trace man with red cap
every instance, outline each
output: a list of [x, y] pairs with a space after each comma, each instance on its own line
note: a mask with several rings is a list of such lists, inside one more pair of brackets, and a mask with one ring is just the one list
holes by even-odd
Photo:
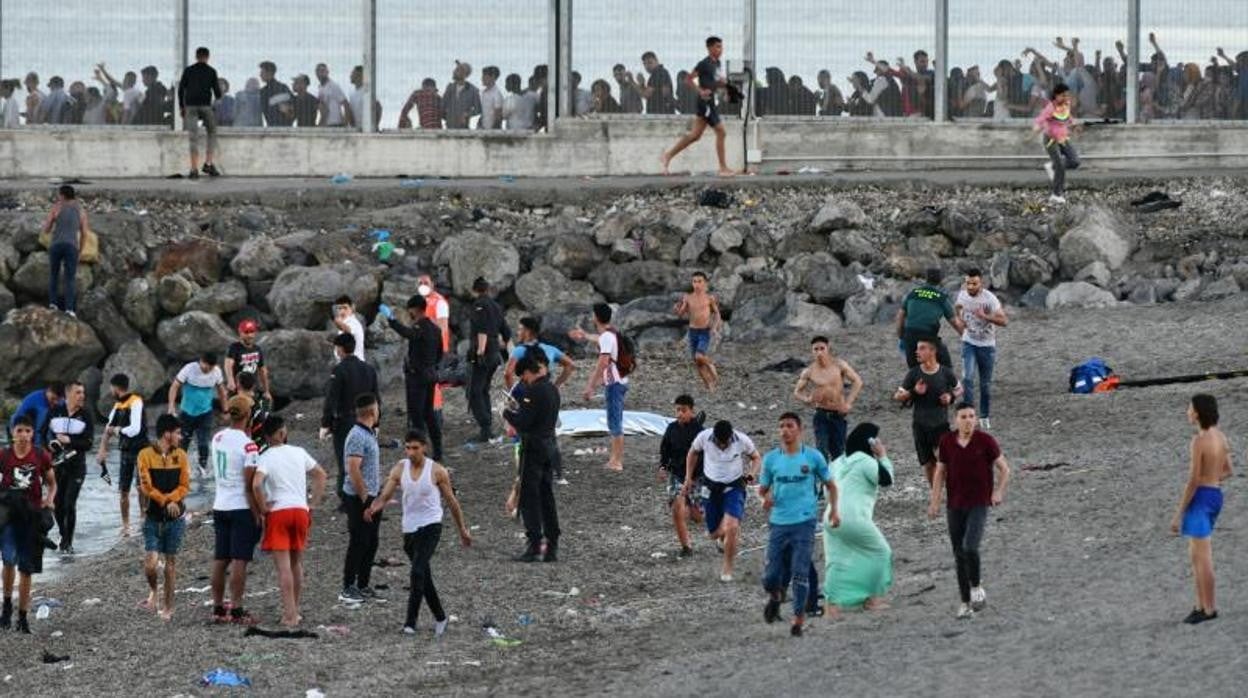
[[227, 393], [233, 394], [238, 391], [238, 375], [246, 373], [253, 374], [257, 380], [257, 387], [267, 404], [272, 403], [268, 368], [265, 364], [263, 352], [255, 340], [259, 327], [257, 320], [248, 318], [240, 322], [238, 326], [239, 341], [232, 343], [227, 350], [224, 369]]

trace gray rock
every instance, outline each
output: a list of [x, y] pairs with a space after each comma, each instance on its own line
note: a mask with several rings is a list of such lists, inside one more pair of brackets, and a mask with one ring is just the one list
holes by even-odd
[[187, 304], [200, 288], [192, 281], [188, 273], [180, 271], [165, 276], [159, 280], [157, 290], [161, 308], [168, 314], [173, 315], [179, 314], [185, 309]]
[[954, 243], [948, 238], [942, 235], [933, 235], [924, 237], [916, 237], [908, 239], [908, 247], [913, 254], [920, 256], [952, 257], [955, 251]]
[[[28, 254], [40, 249], [38, 240], [44, 221], [45, 214], [41, 212], [5, 212], [0, 220], [3, 225], [0, 232], [7, 233], [8, 243], [21, 254]], [[46, 196], [40, 205], [46, 204]]]
[[802, 254], [810, 254], [818, 252], [827, 252], [829, 247], [828, 236], [805, 231], [794, 231], [783, 237], [778, 244], [771, 245], [771, 249], [763, 251], [768, 255], [781, 261], [785, 261]]
[[599, 264], [604, 260], [605, 255], [588, 236], [577, 234], [566, 234], [555, 237], [547, 248], [545, 259], [548, 265], [558, 270], [570, 279], [584, 279]]
[[883, 300], [883, 294], [876, 290], [865, 290], [846, 299], [843, 309], [845, 326], [850, 327], [862, 327], [871, 325], [876, 322], [876, 317]]
[[62, 381], [105, 358], [105, 348], [88, 325], [65, 314], [41, 306], [29, 305], [9, 312], [0, 326], [0, 346], [4, 347], [4, 361], [0, 361], [0, 389], [15, 391], [51, 381]]
[[235, 276], [244, 279], [252, 279], [265, 280], [275, 278], [286, 266], [282, 249], [269, 238], [264, 236], [251, 238], [242, 243], [230, 264], [230, 269]]
[[1194, 300], [1199, 296], [1203, 282], [1201, 278], [1195, 278], [1184, 281], [1178, 285], [1172, 294], [1173, 300], [1177, 302], [1184, 302]]
[[85, 294], [78, 306], [77, 315], [92, 328], [100, 339], [108, 352], [117, 352], [124, 344], [141, 339], [139, 333], [130, 326], [104, 290], [96, 288]]
[[300, 329], [280, 329], [261, 333], [257, 341], [264, 351], [266, 363], [269, 367], [272, 391], [277, 395], [300, 399], [314, 398], [324, 395], [331, 368], [332, 347], [327, 340], [327, 333]]
[[693, 213], [682, 209], [671, 209], [667, 213], [663, 221], [664, 226], [670, 230], [679, 234], [682, 238], [687, 237], [693, 233], [699, 221], [699, 217]]
[[639, 250], [642, 258], [672, 263], [678, 262], [683, 244], [687, 236], [680, 232], [664, 225], [652, 225], [645, 229], [640, 241]]
[[940, 220], [939, 231], [953, 243], [964, 247], [970, 244], [976, 235], [977, 227], [974, 216], [967, 212], [954, 207], [947, 207], [940, 213]]
[[1052, 277], [1052, 272], [1048, 263], [1040, 256], [1027, 252], [1011, 254], [1008, 276], [1010, 285], [1022, 288], [1030, 288], [1038, 284], [1047, 283]]
[[966, 246], [966, 255], [972, 257], [988, 257], [998, 252], [1010, 250], [1011, 246], [1010, 238], [1003, 232], [996, 232], [980, 235], [976, 235], [970, 244]]
[[617, 263], [623, 263], [638, 260], [642, 257], [641, 249], [642, 241], [630, 238], [617, 239], [611, 246], [609, 256], [610, 261]]
[[647, 328], [638, 333], [634, 339], [639, 351], [669, 349], [674, 345], [678, 345], [685, 333], [681, 328], [656, 326]]
[[270, 225], [268, 217], [265, 210], [255, 207], [249, 207], [242, 210], [237, 214], [236, 219], [237, 223], [243, 228], [248, 230], [257, 232], [266, 230]]
[[673, 307], [680, 297], [680, 293], [674, 293], [638, 298], [622, 305], [613, 316], [613, 322], [622, 332], [633, 333], [652, 327], [683, 327], [687, 321], [674, 314]]
[[715, 251], [721, 253], [740, 247], [744, 242], [750, 225], [743, 221], [732, 220], [724, 222], [711, 233], [709, 240], [710, 247]]
[[1079, 222], [1062, 236], [1058, 248], [1061, 270], [1068, 278], [1094, 261], [1102, 261], [1110, 271], [1119, 269], [1135, 249], [1136, 236], [1126, 223], [1106, 208], [1098, 206], [1084, 208], [1081, 214], [1076, 214]]
[[159, 340], [169, 354], [177, 359], [185, 361], [194, 359], [207, 350], [222, 352], [235, 339], [235, 335], [219, 316], [201, 311], [191, 311], [158, 322], [156, 334]]
[[625, 238], [638, 226], [639, 222], [633, 214], [626, 212], [616, 212], [608, 215], [597, 224], [593, 231], [594, 241], [600, 246], [609, 247], [619, 240]]
[[214, 241], [196, 238], [167, 243], [161, 249], [154, 271], [155, 275], [159, 279], [184, 269], [190, 274], [190, 278], [200, 285], [205, 286], [219, 281], [221, 274], [221, 246]]
[[406, 307], [407, 300], [417, 294], [419, 285], [417, 276], [390, 271], [383, 279], [380, 301], [390, 306], [397, 311]]
[[912, 279], [922, 277], [927, 268], [939, 265], [935, 259], [929, 258], [922, 258], [906, 255], [890, 255], [884, 261], [884, 272], [890, 276], [900, 279]]
[[145, 336], [149, 336], [155, 332], [159, 311], [159, 305], [156, 284], [146, 277], [138, 277], [130, 280], [126, 288], [121, 308], [122, 313], [132, 326]]
[[828, 251], [843, 264], [849, 264], [856, 261], [865, 264], [870, 264], [882, 258], [880, 251], [861, 231], [853, 230], [838, 230], [830, 234], [828, 240]]
[[495, 293], [502, 293], [511, 288], [520, 271], [520, 258], [517, 249], [506, 241], [482, 233], [466, 232], [447, 238], [437, 249], [433, 257], [433, 265], [449, 267], [452, 286], [455, 294], [464, 297], [470, 295], [472, 283], [478, 277], [484, 278], [491, 286]]
[[1205, 255], [1202, 253], [1196, 253], [1179, 259], [1176, 265], [1176, 270], [1182, 280], [1188, 280], [1195, 279], [1201, 276], [1201, 268], [1205, 260]]
[[1087, 281], [1096, 285], [1102, 288], [1107, 288], [1111, 280], [1111, 272], [1102, 261], [1097, 260], [1089, 264], [1077, 272], [1074, 276], [1074, 281]]
[[[9, 281], [10, 288], [15, 291], [44, 302], [48, 302], [49, 276], [50, 265], [48, 252], [37, 251], [29, 254]], [[93, 265], [79, 264], [75, 279], [77, 299], [81, 299], [84, 293], [92, 287], [94, 278]], [[64, 277], [62, 276], [62, 294], [64, 291]]]
[[333, 301], [343, 294], [352, 297], [357, 311], [364, 312], [378, 300], [380, 282], [373, 268], [364, 268], [349, 261], [335, 266], [292, 267], [285, 270], [276, 279], [267, 297], [269, 305], [282, 327], [294, 329], [318, 329], [323, 327], [331, 312]]
[[1019, 298], [1019, 305], [1024, 308], [1043, 308], [1047, 307], [1047, 299], [1050, 292], [1048, 288], [1041, 284], [1035, 284]]
[[1138, 305], [1150, 305], [1155, 304], [1158, 300], [1156, 283], [1151, 280], [1144, 279], [1137, 282], [1132, 288], [1127, 298], [1130, 303]]
[[1110, 292], [1083, 281], [1073, 281], [1060, 284], [1050, 291], [1046, 299], [1046, 308], [1053, 309], [1071, 307], [1111, 307], [1118, 304], [1117, 298]]
[[622, 264], [603, 263], [588, 276], [590, 281], [610, 302], [625, 302], [638, 297], [663, 293], [681, 288], [683, 276], [676, 267], [658, 261], [639, 261]]
[[731, 315], [734, 339], [738, 339], [745, 333], [753, 329], [782, 324], [786, 315], [787, 287], [781, 279], [773, 277], [744, 284], [737, 291], [737, 301]]
[[867, 217], [861, 208], [854, 202], [844, 198], [830, 197], [823, 204], [811, 220], [809, 228], [812, 232], [821, 234], [843, 229], [864, 227], [867, 223]]
[[0, 244], [0, 284], [5, 284], [10, 280], [13, 274], [20, 266], [21, 260], [21, 256], [17, 249], [10, 244]]
[[805, 331], [810, 334], [830, 334], [842, 328], [843, 323], [839, 315], [830, 308], [823, 305], [806, 302], [796, 294], [789, 294], [786, 299], [784, 324], [789, 327]]
[[939, 232], [941, 224], [941, 209], [926, 206], [905, 216], [900, 226], [902, 233], [907, 236], [927, 236]]
[[[110, 380], [113, 375], [121, 373], [129, 377], [131, 391], [140, 396], [146, 402], [155, 396], [162, 387], [168, 385], [171, 377], [159, 359], [143, 342], [136, 339], [122, 344], [104, 363], [102, 374], [104, 380]], [[110, 391], [104, 390], [97, 400], [96, 407], [100, 414], [108, 415], [114, 401]]]
[[6, 287], [0, 284], [0, 319], [11, 310], [16, 307], [16, 299], [13, 293]]
[[588, 282], [570, 280], [556, 269], [543, 265], [520, 277], [515, 284], [515, 292], [517, 297], [526, 308], [540, 313], [552, 307], [574, 303], [591, 304], [602, 301], [601, 297]]
[[1238, 294], [1241, 289], [1234, 276], [1226, 276], [1209, 284], [1202, 289], [1200, 295], [1200, 299], [1206, 301], [1217, 300], [1229, 297]]
[[1173, 300], [1180, 283], [1177, 279], [1169, 278], [1157, 279], [1154, 283], [1156, 297], [1159, 302]]
[[240, 281], [236, 279], [232, 279], [198, 290], [185, 305], [185, 310], [201, 310], [215, 314], [224, 315], [234, 312], [242, 308], [247, 304], [248, 294], [246, 286]]
[[783, 269], [790, 289], [806, 293], [817, 303], [828, 303], [842, 301], [863, 290], [863, 286], [854, 271], [842, 265], [826, 251], [812, 254], [800, 255], [789, 260]]
[[1241, 260], [1233, 264], [1223, 264], [1220, 271], [1220, 276], [1233, 276], [1241, 289], [1248, 287], [1248, 261]]
[[692, 266], [697, 265], [709, 246], [710, 234], [705, 231], [699, 231], [690, 235], [684, 242], [679, 253], [679, 262], [681, 266]]
[[993, 254], [987, 270], [987, 279], [990, 288], [999, 290], [1008, 288], [1010, 279], [1009, 277], [1011, 264], [1011, 258], [1008, 252], [1003, 251]]

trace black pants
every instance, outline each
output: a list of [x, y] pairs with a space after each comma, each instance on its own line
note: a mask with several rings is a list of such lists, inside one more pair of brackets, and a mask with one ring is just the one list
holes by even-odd
[[917, 344], [920, 339], [935, 339], [937, 343], [937, 356], [939, 364], [947, 367], [952, 368], [952, 359], [947, 347], [938, 335], [938, 327], [936, 332], [931, 333], [911, 330], [906, 330], [902, 337], [905, 349], [907, 368], [913, 368], [919, 364], [916, 354]]
[[471, 365], [467, 384], [469, 409], [480, 429], [482, 441], [492, 437], [492, 415], [491, 402], [489, 390], [498, 367], [497, 361], [487, 362], [479, 360]]
[[409, 428], [425, 432], [429, 438], [433, 449], [432, 456], [435, 461], [442, 461], [442, 444], [441, 423], [434, 409], [434, 395], [436, 384], [422, 380], [417, 375], [409, 374], [405, 376], [406, 404]]
[[556, 505], [553, 492], [554, 466], [559, 455], [557, 443], [553, 438], [522, 439], [520, 462], [520, 482], [519, 507], [530, 549], [536, 549], [544, 537], [549, 549], [557, 545], [560, 534]]
[[60, 538], [60, 548], [63, 550], [72, 546], [76, 521], [76, 510], [77, 502], [85, 477], [85, 461], [79, 461], [66, 463], [55, 470], [57, 487], [54, 499], [54, 515]]
[[364, 588], [369, 586], [372, 568], [379, 543], [380, 515], [374, 516], [371, 522], [364, 521], [363, 512], [372, 503], [374, 496], [362, 501], [356, 496], [347, 496], [344, 500], [347, 518], [349, 538], [344, 565], [343, 582], [344, 587], [354, 586]]
[[353, 427], [352, 423], [345, 426], [336, 426], [333, 431], [332, 436], [332, 440], [334, 452], [334, 459], [338, 467], [336, 493], [341, 500], [348, 499], [343, 490], [346, 474], [344, 458], [345, 440]]
[[1058, 143], [1045, 137], [1045, 148], [1053, 167], [1053, 177], [1051, 189], [1053, 196], [1064, 196], [1066, 171], [1077, 169], [1081, 163], [1077, 152], [1070, 142]]
[[960, 598], [963, 603], [970, 603], [970, 588], [979, 586], [981, 582], [979, 547], [984, 531], [988, 509], [984, 506], [967, 509], [947, 508], [947, 524], [956, 562], [957, 576]]
[[442, 529], [441, 523], [433, 523], [420, 528], [413, 532], [404, 534], [403, 547], [411, 563], [409, 586], [410, 586], [406, 615], [405, 626], [415, 628], [422, 599], [428, 606], [436, 621], [443, 621], [446, 617], [432, 577], [430, 563], [439, 542]]

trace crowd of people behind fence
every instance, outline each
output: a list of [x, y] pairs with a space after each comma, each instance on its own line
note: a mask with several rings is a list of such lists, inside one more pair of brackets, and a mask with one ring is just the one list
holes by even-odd
[[[1056, 38], [1052, 51], [1026, 47], [1018, 58], [1003, 58], [994, 65], [952, 66], [947, 77], [948, 115], [953, 118], [1029, 118], [1039, 114], [1055, 84], [1067, 84], [1075, 95], [1076, 115], [1081, 118], [1125, 119], [1128, 54], [1122, 41], [1116, 42], [1113, 56], [1096, 49], [1090, 61], [1079, 38]], [[862, 65], [838, 85], [830, 69], [818, 70], [813, 86], [775, 66], [761, 70], [754, 93], [755, 115], [842, 116], [933, 118], [936, 74], [926, 50], [916, 50], [911, 59], [887, 60], [868, 51]], [[58, 74], [42, 82], [38, 73], [0, 81], [0, 128], [15, 128], [25, 125], [173, 125], [177, 89], [165, 86], [155, 65], [125, 73], [119, 82], [102, 62], [94, 67], [92, 80], [67, 82]], [[433, 76], [421, 79], [402, 106], [373, 103], [373, 120], [379, 127], [384, 108], [399, 108], [398, 128], [541, 131], [546, 125], [548, 66], [536, 65], [526, 78], [519, 71], [505, 75], [497, 65], [482, 68], [476, 85], [472, 64], [456, 60], [449, 81], [441, 86]], [[343, 91], [323, 62], [312, 70], [316, 83], [305, 73], [294, 74], [289, 85], [278, 78], [278, 66], [266, 59], [236, 92], [227, 79], [220, 78], [220, 97], [213, 106], [218, 125], [226, 127], [360, 127], [366, 90], [364, 67], [354, 66], [349, 75], [350, 90]], [[1139, 65], [1139, 120], [1248, 119], [1248, 50], [1231, 57], [1219, 46], [1207, 64], [1170, 62], [1155, 34], [1149, 34], [1148, 60]], [[579, 70], [572, 73], [572, 115], [599, 114], [692, 114], [696, 111], [697, 92], [682, 69], [673, 76], [652, 50], [640, 56], [640, 70], [616, 63], [609, 78], [592, 79], [587, 88]], [[739, 115], [740, 104], [724, 104], [721, 112]]]

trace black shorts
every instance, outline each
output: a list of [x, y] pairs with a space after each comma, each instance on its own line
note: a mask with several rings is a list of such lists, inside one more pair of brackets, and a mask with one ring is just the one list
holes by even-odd
[[137, 461], [138, 451], [131, 451], [124, 449], [119, 452], [119, 478], [118, 485], [119, 489], [122, 493], [126, 493], [130, 492], [137, 476]]
[[696, 108], [696, 116], [706, 122], [709, 127], [717, 127], [722, 121], [714, 98], [707, 100], [698, 98]]
[[261, 529], [256, 524], [250, 509], [224, 511], [214, 510], [213, 515], [215, 534], [214, 560], [236, 560], [249, 562], [253, 559], [255, 547], [261, 538]]
[[914, 423], [912, 428], [917, 458], [920, 464], [936, 463], [940, 439], [949, 432], [948, 424], [925, 427]]

